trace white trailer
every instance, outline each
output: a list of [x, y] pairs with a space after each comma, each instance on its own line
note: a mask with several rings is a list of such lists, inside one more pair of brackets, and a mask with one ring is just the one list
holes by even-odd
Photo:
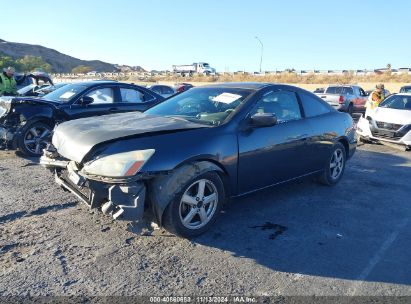
[[194, 63], [190, 65], [174, 65], [172, 66], [173, 70], [173, 72], [181, 75], [182, 76], [188, 75], [192, 76], [195, 73], [207, 75], [213, 74], [217, 71], [215, 69], [211, 67], [208, 63], [202, 62], [198, 62], [200, 63]]

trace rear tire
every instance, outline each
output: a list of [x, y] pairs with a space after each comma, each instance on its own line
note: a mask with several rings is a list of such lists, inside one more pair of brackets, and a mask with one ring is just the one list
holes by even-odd
[[189, 181], [183, 186], [181, 191], [175, 195], [165, 211], [163, 220], [165, 229], [170, 232], [181, 237], [190, 238], [200, 235], [208, 230], [214, 224], [223, 204], [226, 195], [223, 182], [220, 177], [216, 172], [206, 172], [195, 177]]
[[29, 123], [23, 128], [21, 136], [18, 138], [17, 145], [21, 153], [27, 156], [41, 156], [44, 148], [46, 148], [47, 144], [50, 143], [50, 136], [52, 128], [51, 126], [42, 122], [32, 122], [34, 123]]
[[354, 108], [352, 103], [350, 103], [348, 107], [347, 112], [348, 114], [352, 115], [353, 113]]
[[325, 185], [329, 186], [333, 186], [337, 184], [341, 179], [343, 175], [345, 169], [346, 159], [346, 153], [345, 148], [340, 142], [336, 142], [334, 146], [328, 160], [324, 171], [319, 178], [319, 182]]

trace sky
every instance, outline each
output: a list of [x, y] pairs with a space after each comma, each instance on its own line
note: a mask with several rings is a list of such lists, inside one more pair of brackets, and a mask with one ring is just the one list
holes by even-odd
[[148, 70], [169, 70], [173, 64], [190, 64], [194, 62], [207, 62], [218, 71], [259, 71], [261, 46], [255, 36], [259, 37], [264, 46], [262, 70], [271, 71], [289, 68], [300, 69], [368, 69], [385, 67], [389, 63], [394, 67], [411, 67], [411, 46], [409, 16], [411, 9], [411, 0], [368, 0], [356, 1], [316, 0], [306, 1], [289, 0], [285, 1], [269, 0], [133, 0], [100, 1], [92, 0], [49, 1], [18, 1], [0, 0], [1, 15], [6, 17], [0, 18], [0, 39], [8, 41], [43, 45], [69, 55], [87, 60], [96, 59], [118, 64], [139, 65]]

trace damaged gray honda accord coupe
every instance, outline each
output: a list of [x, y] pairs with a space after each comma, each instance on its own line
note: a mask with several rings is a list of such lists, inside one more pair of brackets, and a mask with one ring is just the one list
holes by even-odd
[[263, 83], [229, 83], [195, 88], [175, 96], [143, 113], [129, 113], [109, 115], [65, 122], [55, 128], [52, 143], [44, 152], [41, 163], [54, 171], [57, 183], [93, 208], [97, 208], [116, 219], [139, 221], [147, 211], [153, 214], [154, 221], [171, 232], [184, 237], [191, 237], [201, 234], [213, 225], [222, 206], [228, 199], [301, 177], [315, 175], [325, 185], [334, 185], [342, 178], [346, 162], [355, 152], [356, 142], [352, 119], [348, 114], [338, 112], [312, 93], [293, 86]]

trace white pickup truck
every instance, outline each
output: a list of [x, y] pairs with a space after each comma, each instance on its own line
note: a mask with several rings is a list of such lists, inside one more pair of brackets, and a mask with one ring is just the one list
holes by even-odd
[[215, 69], [211, 67], [208, 63], [200, 62], [198, 63], [194, 63], [190, 65], [174, 65], [172, 66], [173, 70], [173, 72], [181, 75], [182, 76], [188, 75], [192, 76], [195, 73], [207, 75], [213, 74], [217, 71]]
[[317, 93], [316, 95], [318, 96], [335, 108], [340, 111], [346, 112], [350, 114], [354, 112], [364, 112], [368, 96], [362, 88], [356, 85], [331, 85], [327, 87], [324, 93]]

